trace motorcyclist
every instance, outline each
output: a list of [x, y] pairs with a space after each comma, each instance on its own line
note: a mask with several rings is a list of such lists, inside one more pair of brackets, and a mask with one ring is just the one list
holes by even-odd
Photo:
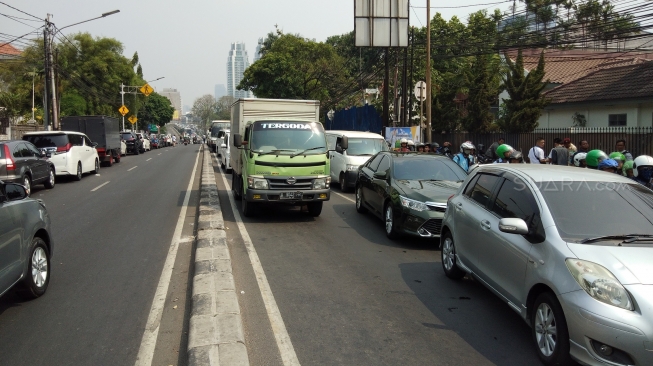
[[414, 141], [409, 139], [407, 142], [408, 150], [411, 151], [415, 151], [415, 145]]
[[513, 150], [509, 157], [508, 162], [510, 164], [516, 164], [523, 163], [523, 158], [522, 153], [513, 149]]
[[600, 162], [603, 160], [609, 159], [609, 158], [606, 153], [601, 150], [595, 149], [597, 150], [592, 150], [587, 153], [586, 158], [586, 164], [588, 168], [593, 169], [597, 169]]
[[399, 151], [404, 152], [408, 152], [409, 150], [408, 145], [408, 141], [406, 138], [402, 138], [400, 141], [400, 146]]
[[425, 152], [425, 144], [420, 142], [419, 142], [415, 145], [416, 147], [416, 151], [419, 152]]
[[609, 158], [614, 159], [619, 164], [618, 169], [618, 171], [621, 171], [626, 160], [626, 156], [620, 152], [612, 152], [609, 156]]
[[469, 141], [465, 141], [467, 142], [462, 143], [460, 147], [460, 152], [453, 157], [453, 161], [457, 163], [460, 167], [464, 169], [466, 172], [469, 171], [470, 166], [473, 165], [473, 161], [470, 155], [475, 148], [473, 144]]
[[496, 154], [499, 158], [492, 163], [508, 163], [510, 157], [513, 152], [513, 148], [509, 145], [506, 144], [502, 144], [498, 146], [496, 150]]
[[622, 170], [622, 174], [626, 177], [633, 179], [635, 178], [634, 175], [634, 171], [633, 167], [634, 161], [626, 161], [623, 165]]
[[641, 155], [634, 159], [633, 164], [633, 168], [634, 180], [648, 188], [653, 189], [653, 157], [645, 155]]
[[423, 148], [425, 153], [430, 153], [431, 151], [430, 145], [427, 143], [425, 143]]
[[610, 173], [617, 173], [618, 171], [618, 167], [619, 165], [617, 161], [609, 158], [610, 159], [605, 159], [599, 162], [597, 169], [601, 171], [604, 171]]
[[576, 167], [585, 168], [587, 167], [586, 160], [587, 153], [583, 152], [579, 152], [575, 154], [574, 155], [573, 160], [574, 164]]

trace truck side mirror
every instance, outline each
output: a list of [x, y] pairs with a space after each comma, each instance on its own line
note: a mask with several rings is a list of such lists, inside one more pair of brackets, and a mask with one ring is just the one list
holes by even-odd
[[234, 144], [235, 147], [240, 148], [242, 145], [242, 135], [238, 134], [234, 134], [233, 140]]
[[340, 145], [343, 151], [348, 149], [348, 137], [346, 136], [342, 136], [341, 140], [341, 144]]

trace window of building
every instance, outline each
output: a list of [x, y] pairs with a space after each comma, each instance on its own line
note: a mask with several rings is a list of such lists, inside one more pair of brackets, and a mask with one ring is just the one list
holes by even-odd
[[627, 126], [627, 114], [610, 114], [609, 117], [609, 126]]

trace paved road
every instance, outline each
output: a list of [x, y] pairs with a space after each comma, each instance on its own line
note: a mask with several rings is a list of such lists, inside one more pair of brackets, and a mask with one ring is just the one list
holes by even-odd
[[[489, 365], [535, 365], [540, 364], [530, 340], [530, 329], [509, 307], [474, 280], [451, 281], [443, 275], [439, 254], [432, 241], [411, 238], [395, 241], [387, 240], [380, 219], [356, 213], [352, 194], [339, 195], [333, 194], [318, 218], [312, 218], [294, 208], [265, 208], [257, 217], [244, 219], [245, 227], [259, 257], [299, 361], [303, 365]], [[244, 291], [240, 299], [250, 359], [253, 365], [278, 365], [282, 362], [258, 287], [230, 204], [219, 168], [217, 176], [232, 255], [237, 289]], [[331, 191], [340, 193], [337, 186]]]
[[[198, 155], [199, 145], [182, 146], [151, 151], [141, 155], [124, 157], [121, 163], [102, 168], [99, 176], [87, 175], [79, 182], [65, 180], [58, 182], [53, 191], [34, 187], [33, 197], [44, 199], [52, 218], [52, 233], [56, 244], [52, 266], [52, 277], [47, 294], [36, 301], [21, 302], [12, 292], [0, 299], [0, 365], [134, 365], [157, 286], [179, 216], [192, 171]], [[188, 266], [191, 256], [191, 243], [185, 243], [180, 246], [167, 298], [156, 350], [155, 364], [179, 364], [178, 359], [185, 359], [186, 340], [182, 332], [187, 305]], [[195, 183], [184, 224], [183, 236], [192, 235], [198, 187]], [[107, 181], [106, 185], [90, 192]]]

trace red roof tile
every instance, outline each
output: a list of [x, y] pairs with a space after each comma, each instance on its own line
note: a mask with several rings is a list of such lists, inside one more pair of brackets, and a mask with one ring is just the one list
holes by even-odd
[[17, 56], [21, 54], [22, 53], [21, 51], [17, 49], [9, 43], [0, 43], [0, 56]]

